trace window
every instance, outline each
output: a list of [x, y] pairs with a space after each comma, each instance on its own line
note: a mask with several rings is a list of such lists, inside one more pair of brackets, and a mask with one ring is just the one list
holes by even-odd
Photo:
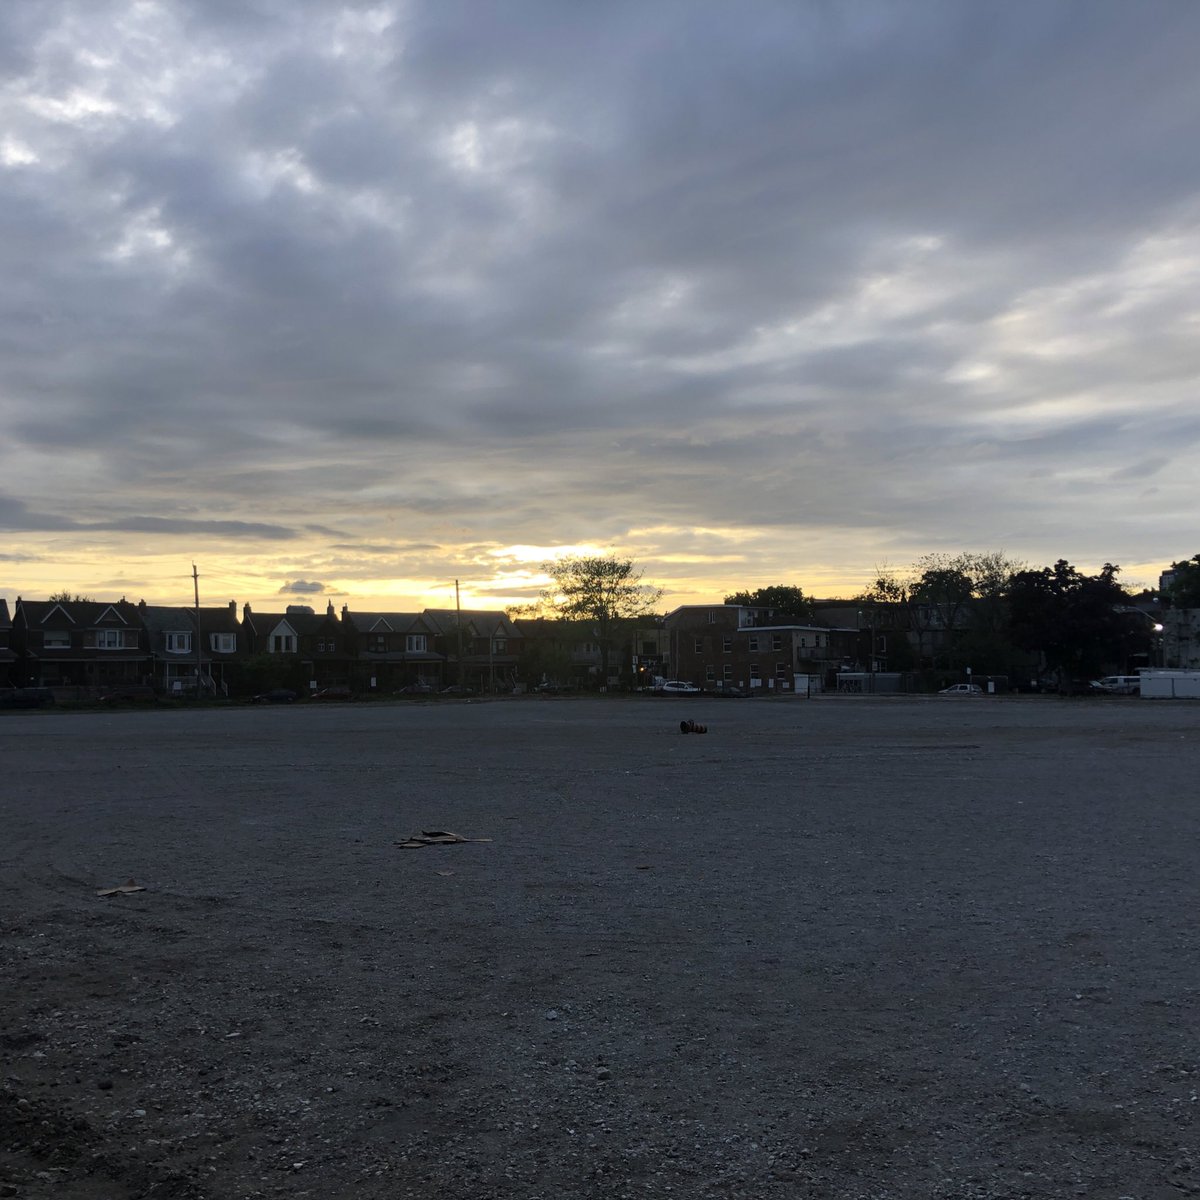
[[406, 636], [406, 651], [410, 653], [421, 653], [426, 651], [427, 642], [426, 635], [422, 634], [410, 634]]
[[210, 638], [210, 647], [212, 651], [219, 653], [234, 653], [236, 649], [236, 635], [232, 633], [211, 633]]
[[502, 654], [506, 653], [507, 647], [507, 638], [494, 638], [492, 646], [494, 654]]
[[277, 635], [272, 635], [271, 644], [271, 653], [294, 653], [296, 648], [295, 638], [294, 635]]
[[772, 634], [772, 649], [778, 651], [782, 649], [783, 640], [781, 634]]
[[368, 639], [368, 651], [376, 653], [381, 653], [386, 652], [387, 648], [386, 636], [382, 634], [371, 634]]
[[708, 610], [708, 623], [716, 623], [717, 615], [715, 610]]
[[777, 678], [786, 679], [790, 673], [790, 665], [786, 662], [777, 662], [775, 674]]
[[66, 631], [49, 631], [44, 633], [43, 638], [43, 646], [46, 648], [70, 648], [70, 634]]
[[750, 676], [752, 680], [760, 679], [760, 671], [758, 663], [752, 663], [750, 666]]
[[694, 651], [698, 654], [703, 653], [704, 645], [704, 640], [701, 636], [694, 639]]
[[732, 653], [732, 636], [724, 636], [722, 642], [722, 648], [724, 653]]
[[801, 636], [799, 639], [799, 646], [802, 648], [807, 648], [807, 640], [806, 636]]
[[712, 664], [706, 665], [706, 682], [714, 682], [716, 677], [715, 667]]
[[167, 632], [166, 637], [166, 651], [175, 653], [191, 652], [191, 634], [187, 632]]
[[124, 648], [124, 636], [122, 630], [98, 630], [96, 634], [96, 649], [119, 649]]
[[759, 650], [759, 639], [757, 635], [750, 635], [748, 642], [749, 642], [748, 647], [751, 652], [755, 652]]
[[331, 653], [336, 651], [336, 641], [333, 639], [323, 639], [318, 640], [316, 647], [317, 653]]
[[723, 679], [726, 681], [731, 681], [733, 677], [733, 669], [732, 664], [727, 663], [723, 665], [722, 671]]

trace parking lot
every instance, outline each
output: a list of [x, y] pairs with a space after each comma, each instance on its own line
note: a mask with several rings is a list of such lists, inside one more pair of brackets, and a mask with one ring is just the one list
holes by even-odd
[[[116, 1200], [137, 1197], [696, 1197], [1176, 1197], [1199, 1192], [1196, 911], [1200, 910], [1200, 705], [1124, 698], [944, 697], [877, 699], [559, 698], [3, 715], [0, 863], [0, 1181], [12, 1196]], [[405, 849], [396, 844], [421, 831], [451, 831], [470, 841]], [[680, 735], [684, 718], [707, 725], [708, 733]], [[96, 895], [131, 880], [143, 891]]]

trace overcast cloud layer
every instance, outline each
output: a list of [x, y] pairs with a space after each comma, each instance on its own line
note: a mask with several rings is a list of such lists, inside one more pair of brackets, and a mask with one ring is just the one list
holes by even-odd
[[429, 2], [338, 5], [325, 0], [10, 0], [0, 8], [0, 416], [0, 595], [64, 586], [172, 600], [188, 593], [194, 558], [215, 590], [244, 598], [333, 593], [359, 600], [420, 595], [461, 575], [477, 598], [517, 598], [534, 586], [527, 569], [555, 547], [589, 544], [633, 553], [676, 599], [775, 581], [812, 591], [853, 590], [882, 562], [903, 565], [925, 551], [1000, 550], [1032, 562], [1123, 563], [1127, 576], [1151, 583], [1159, 563], [1200, 551], [1194, 512], [1200, 465], [1200, 154], [1199, 5], [1180, 2], [972, 3]]

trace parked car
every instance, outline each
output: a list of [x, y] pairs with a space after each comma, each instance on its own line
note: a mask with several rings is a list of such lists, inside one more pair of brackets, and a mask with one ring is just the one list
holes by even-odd
[[940, 690], [938, 695], [953, 695], [957, 696], [974, 695], [983, 695], [983, 689], [978, 685], [966, 683], [959, 683]]
[[56, 702], [53, 693], [48, 687], [28, 687], [24, 688], [0, 688], [0, 708], [38, 708], [52, 705]]
[[99, 698], [100, 703], [105, 704], [136, 703], [152, 703], [156, 701], [157, 697], [155, 690], [151, 685], [126, 684], [114, 686], [103, 693]]
[[425, 695], [432, 694], [435, 690], [433, 686], [422, 682], [416, 682], [407, 685], [399, 689], [396, 694], [399, 695]]
[[297, 698], [297, 693], [291, 689], [275, 688], [251, 697], [251, 703], [262, 704], [275, 704], [294, 703]]
[[350, 687], [342, 685], [334, 685], [317, 690], [311, 694], [310, 699], [314, 701], [348, 701], [353, 699], [353, 694]]
[[441, 690], [441, 695], [458, 696], [473, 696], [476, 694], [474, 690], [468, 687], [460, 685], [451, 685]]
[[551, 681], [548, 681], [537, 684], [533, 691], [539, 694], [556, 695], [564, 692], [568, 689], [563, 685], [559, 683]]
[[1108, 694], [1131, 695], [1140, 694], [1140, 676], [1118, 675], [1113, 675], [1090, 681], [1089, 688], [1095, 691]]
[[713, 695], [716, 697], [731, 698], [748, 698], [754, 694], [748, 690], [735, 685], [722, 682], [718, 682], [713, 689]]
[[666, 680], [656, 688], [656, 694], [663, 695], [680, 695], [697, 696], [701, 694], [701, 689], [690, 682], [678, 680]]

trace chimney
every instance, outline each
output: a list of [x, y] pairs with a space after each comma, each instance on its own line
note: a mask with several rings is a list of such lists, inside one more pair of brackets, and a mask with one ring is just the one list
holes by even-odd
[[342, 607], [341, 619], [344, 623], [348, 618], [348, 605], [344, 603]]
[[243, 605], [243, 623], [249, 622], [251, 618], [251, 607], [248, 601]]
[[237, 613], [237, 607], [236, 600], [231, 600], [229, 603], [229, 610], [231, 615], [236, 619]]
[[336, 613], [331, 598], [327, 603], [327, 618], [332, 619], [336, 619]]

